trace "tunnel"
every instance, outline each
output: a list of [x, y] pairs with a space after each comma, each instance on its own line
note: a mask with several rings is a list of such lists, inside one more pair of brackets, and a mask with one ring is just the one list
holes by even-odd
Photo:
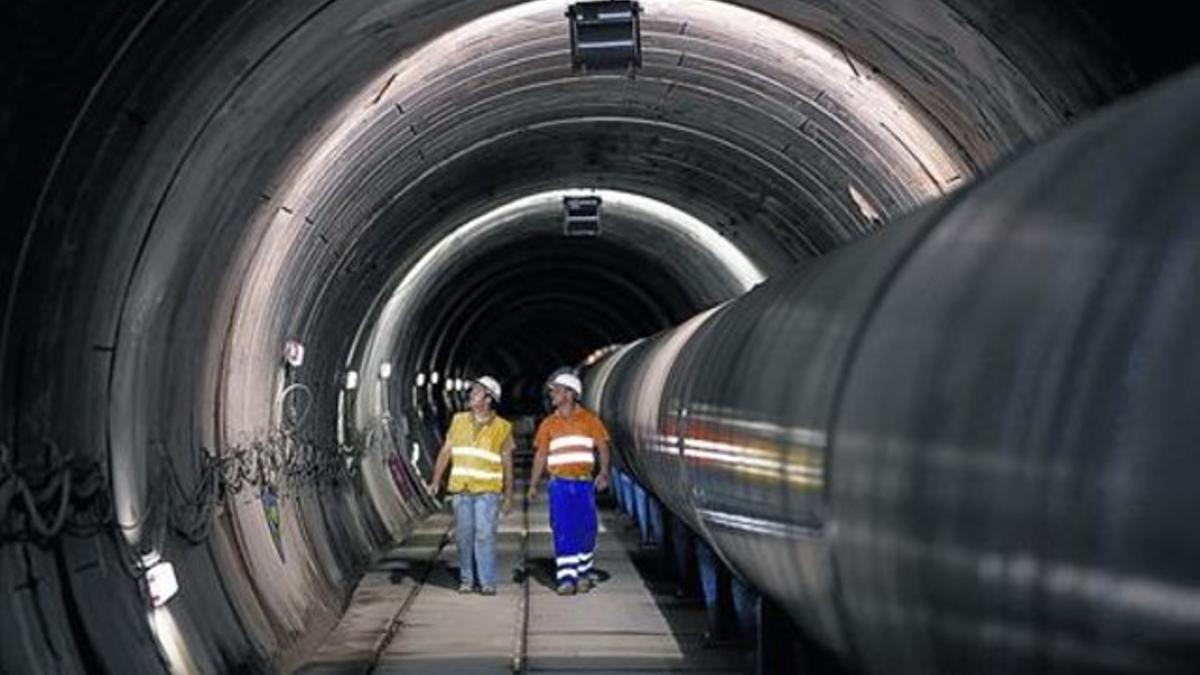
[[[5, 3], [0, 139], [3, 299], [0, 333], [0, 585], [0, 672], [293, 672], [340, 617], [365, 570], [438, 508], [423, 489], [451, 412], [463, 408], [471, 378], [489, 372], [506, 383], [503, 414], [544, 415], [543, 382], [560, 366], [602, 364], [714, 308], [749, 307], [784, 282], [849, 258], [903, 220], [918, 221], [1110, 107], [1176, 81], [1198, 56], [1182, 9], [1029, 0], [797, 1], [641, 0], [639, 65], [619, 69], [573, 70], [566, 3], [543, 0], [340, 0]], [[956, 672], [954, 656], [889, 664], [887, 643], [875, 654], [847, 648], [849, 672]], [[564, 198], [599, 197], [604, 211], [599, 233], [564, 232]], [[759, 310], [720, 310], [727, 340], [771, 314]], [[1058, 670], [1053, 658], [1030, 665], [1043, 672], [1132, 671], [1143, 664], [1117, 661]], [[178, 591], [160, 605], [147, 578], [166, 561]], [[1169, 183], [1173, 171], [1158, 163], [1154, 178]], [[842, 638], [814, 635], [837, 652]]]

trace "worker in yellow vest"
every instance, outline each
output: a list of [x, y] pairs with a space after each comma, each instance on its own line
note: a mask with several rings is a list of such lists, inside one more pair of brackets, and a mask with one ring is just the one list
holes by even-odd
[[595, 491], [606, 489], [609, 473], [608, 433], [600, 419], [577, 403], [582, 394], [582, 383], [574, 373], [564, 372], [553, 377], [549, 383], [550, 395], [555, 410], [541, 422], [535, 436], [535, 454], [528, 496], [534, 498], [543, 472], [548, 468], [551, 478], [548, 484], [550, 522], [553, 534], [557, 573], [557, 593], [570, 596], [578, 591], [586, 592], [593, 587], [592, 571], [597, 530]]
[[453, 495], [456, 537], [460, 566], [460, 593], [471, 593], [478, 579], [480, 594], [493, 596], [496, 592], [496, 538], [500, 510], [509, 513], [512, 505], [512, 453], [514, 446], [511, 423], [496, 414], [495, 409], [501, 398], [501, 386], [495, 378], [483, 376], [472, 381], [469, 397], [469, 410], [454, 415], [434, 468], [431, 488], [436, 494], [448, 465], [450, 473], [447, 491]]

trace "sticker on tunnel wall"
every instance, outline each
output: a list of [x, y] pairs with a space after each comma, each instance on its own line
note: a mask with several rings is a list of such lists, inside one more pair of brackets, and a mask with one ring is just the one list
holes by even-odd
[[262, 488], [261, 499], [265, 517], [276, 549], [281, 561], [285, 559], [283, 547], [282, 547], [280, 526], [281, 518], [278, 496], [273, 485], [267, 485]]

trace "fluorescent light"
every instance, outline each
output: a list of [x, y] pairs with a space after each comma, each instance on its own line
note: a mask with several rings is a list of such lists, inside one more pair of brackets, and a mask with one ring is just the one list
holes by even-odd
[[304, 348], [303, 344], [296, 340], [287, 340], [284, 346], [284, 357], [286, 362], [293, 367], [300, 367], [304, 359]]
[[149, 568], [146, 572], [145, 577], [151, 601], [152, 607], [157, 608], [167, 603], [179, 590], [178, 582], [172, 563], [161, 561]]

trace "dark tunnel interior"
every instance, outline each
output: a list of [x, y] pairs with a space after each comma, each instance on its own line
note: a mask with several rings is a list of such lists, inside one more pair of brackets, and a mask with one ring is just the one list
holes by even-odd
[[[95, 1], [0, 5], [0, 271], [0, 504], [0, 672], [214, 672], [291, 669], [313, 633], [336, 619], [361, 570], [387, 544], [405, 536], [424, 513], [377, 448], [384, 435], [398, 447], [430, 449], [465, 396], [466, 380], [486, 371], [506, 382], [505, 414], [540, 415], [545, 376], [605, 348], [657, 333], [882, 228], [895, 218], [970, 184], [1044, 137], [1196, 63], [1197, 49], [1184, 6], [1030, 0], [808, 1], [645, 0], [642, 4], [643, 65], [635, 72], [572, 72], [562, 2], [497, 0]], [[230, 483], [230, 459], [289, 451], [303, 444], [308, 479], [295, 478], [281, 500], [282, 534], [272, 538], [259, 493], [265, 474]], [[603, 230], [596, 236], [564, 236], [561, 199], [572, 194], [604, 197]], [[183, 591], [167, 608], [147, 610], [144, 569], [160, 559], [173, 562]], [[305, 348], [299, 366], [282, 359], [288, 340]], [[428, 453], [411, 469], [428, 475]]]
[[[598, 238], [579, 239], [547, 236], [511, 242], [489, 252], [482, 260], [467, 262], [467, 269], [446, 278], [438, 293], [429, 298], [429, 314], [417, 314], [417, 325], [434, 327], [428, 333], [436, 340], [427, 348], [414, 350], [417, 361], [432, 364], [455, 364], [463, 371], [454, 375], [460, 379], [474, 373], [496, 373], [512, 390], [505, 407], [515, 414], [540, 414], [541, 380], [561, 364], [581, 363], [596, 347], [625, 342], [671, 327], [702, 308], [701, 299], [691, 296], [650, 258]], [[534, 373], [527, 382], [520, 379]]]

